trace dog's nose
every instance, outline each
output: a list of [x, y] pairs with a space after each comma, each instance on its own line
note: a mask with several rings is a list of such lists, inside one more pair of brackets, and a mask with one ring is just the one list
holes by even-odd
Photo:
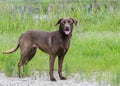
[[65, 25], [65, 29], [68, 31], [70, 28], [70, 26], [67, 22]]
[[68, 31], [69, 31], [69, 27], [65, 27], [65, 30]]

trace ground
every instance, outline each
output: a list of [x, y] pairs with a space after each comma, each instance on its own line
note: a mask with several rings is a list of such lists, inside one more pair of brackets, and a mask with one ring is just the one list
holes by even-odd
[[[40, 76], [38, 72], [34, 72], [34, 74], [29, 77], [22, 78], [14, 77], [16, 76], [12, 77], [8, 77], [4, 75], [6, 74], [2, 73], [0, 73], [0, 86], [99, 86], [99, 84], [96, 82], [94, 78], [91, 80], [90, 81], [86, 80], [83, 79], [83, 80], [80, 79], [80, 75], [78, 74], [74, 74], [70, 76], [67, 80], [60, 80], [57, 75], [57, 73], [55, 73], [55, 77], [57, 78], [57, 81], [55, 82], [50, 81], [49, 79], [49, 75], [46, 73], [44, 73], [41, 75]], [[104, 82], [100, 84], [101, 86], [105, 85], [103, 86], [110, 86], [109, 84], [105, 84]]]

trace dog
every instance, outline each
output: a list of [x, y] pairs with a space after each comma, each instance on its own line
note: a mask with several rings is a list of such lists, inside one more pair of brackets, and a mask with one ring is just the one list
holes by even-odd
[[62, 18], [58, 20], [58, 21], [55, 25], [55, 26], [59, 25], [59, 29], [55, 31], [51, 32], [47, 32], [38, 30], [30, 30], [24, 33], [20, 36], [17, 44], [16, 47], [10, 50], [8, 50], [4, 52], [3, 53], [3, 54], [7, 54], [15, 52], [20, 46], [21, 56], [20, 61], [18, 63], [18, 74], [20, 78], [21, 76], [20, 71], [20, 67], [23, 66], [33, 58], [36, 52], [37, 48], [38, 48], [44, 52], [48, 54], [49, 54], [49, 65], [50, 71], [49, 69], [50, 76], [50, 80], [52, 81], [56, 81], [55, 77], [54, 79], [54, 73], [53, 75], [54, 69], [54, 62], [57, 55], [58, 57], [58, 73], [61, 80], [66, 80], [66, 77], [63, 77], [62, 72], [62, 66], [65, 54], [66, 54], [69, 48], [73, 29], [73, 24], [77, 25], [77, 20], [73, 18]]

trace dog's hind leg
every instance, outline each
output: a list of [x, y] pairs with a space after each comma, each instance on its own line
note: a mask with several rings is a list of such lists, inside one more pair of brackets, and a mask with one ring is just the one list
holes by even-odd
[[30, 48], [25, 51], [26, 52], [21, 52], [21, 56], [20, 60], [18, 64], [18, 72], [20, 78], [20, 67], [23, 66], [23, 73], [24, 71], [24, 65], [28, 63], [26, 62], [28, 62], [32, 59], [36, 52], [36, 48], [33, 47], [33, 48], [30, 49]]
[[21, 70], [20, 69], [22, 65], [24, 67], [25, 62], [24, 58], [25, 59], [28, 53], [29, 49], [30, 48], [26, 48], [26, 49], [22, 47], [20, 47], [21, 51], [21, 57], [18, 63], [18, 74], [20, 79], [21, 77], [21, 73], [20, 75]]
[[19, 62], [18, 63], [18, 74], [20, 79], [21, 77], [21, 73], [20, 75], [21, 70], [20, 69], [22, 65], [24, 70], [24, 66], [25, 62], [24, 58], [26, 58], [26, 54], [21, 54], [21, 57]]
[[[19, 78], [21, 78], [20, 69], [23, 64], [22, 60], [20, 59], [19, 63], [18, 64], [18, 72]], [[21, 58], [22, 58], [22, 57], [21, 56]]]
[[38, 49], [34, 47], [32, 48], [31, 49], [28, 54], [27, 57], [26, 62], [29, 62], [34, 56], [36, 52], [36, 49]]

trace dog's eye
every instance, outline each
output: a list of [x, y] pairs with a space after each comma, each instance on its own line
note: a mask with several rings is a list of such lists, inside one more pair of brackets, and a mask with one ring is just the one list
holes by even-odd
[[65, 24], [67, 22], [63, 21], [62, 24]]
[[73, 23], [69, 20], [68, 23], [71, 24]]

